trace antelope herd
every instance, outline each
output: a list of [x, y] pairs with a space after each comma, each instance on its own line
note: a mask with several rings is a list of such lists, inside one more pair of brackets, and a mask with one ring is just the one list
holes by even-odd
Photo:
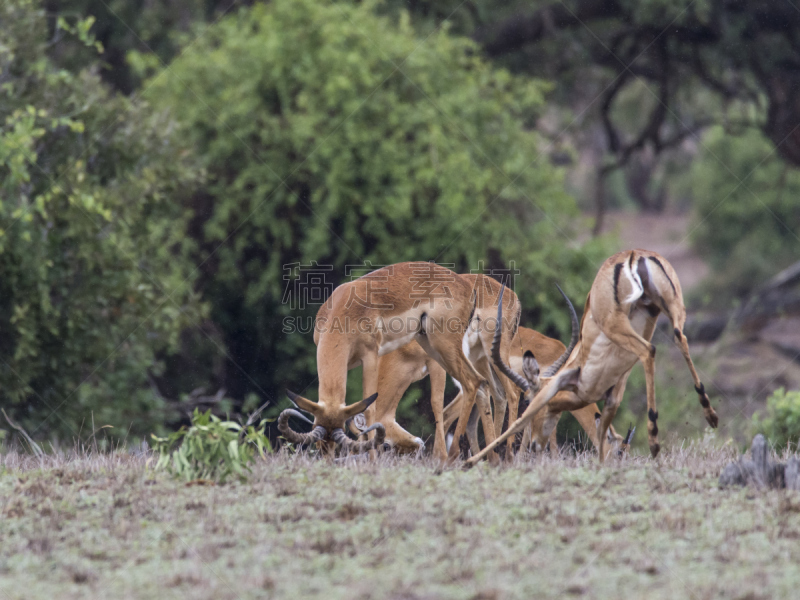
[[[392, 447], [403, 453], [423, 450], [423, 441], [400, 426], [394, 417], [399, 403], [408, 386], [428, 375], [431, 379], [431, 406], [435, 421], [433, 456], [452, 462], [465, 457], [468, 467], [485, 458], [492, 464], [511, 457], [518, 448], [555, 449], [555, 428], [562, 412], [569, 411], [576, 417], [604, 461], [610, 451], [622, 456], [629, 446], [633, 429], [623, 438], [610, 426], [622, 399], [629, 374], [638, 360], [643, 363], [646, 381], [649, 447], [654, 458], [660, 451], [654, 381], [656, 348], [651, 342], [661, 312], [670, 320], [676, 341], [686, 361], [708, 424], [717, 428], [718, 419], [693, 364], [683, 330], [686, 316], [680, 283], [672, 266], [654, 251], [634, 250], [614, 254], [601, 266], [586, 299], [581, 324], [569, 299], [563, 295], [572, 318], [572, 338], [569, 346], [519, 325], [522, 305], [514, 292], [487, 275], [460, 275], [435, 263], [414, 262], [389, 265], [336, 288], [317, 313], [314, 330], [319, 384], [318, 403], [287, 391], [294, 408], [282, 411], [277, 424], [285, 439], [296, 445], [316, 443], [324, 454], [373, 452]], [[349, 405], [345, 404], [347, 371], [361, 365], [365, 400]], [[444, 407], [444, 397], [447, 374], [459, 390], [457, 397]], [[288, 421], [293, 416], [314, 426], [310, 433], [295, 432]], [[447, 432], [455, 421], [454, 442], [447, 446]], [[480, 420], [485, 446], [481, 450], [477, 431]]]

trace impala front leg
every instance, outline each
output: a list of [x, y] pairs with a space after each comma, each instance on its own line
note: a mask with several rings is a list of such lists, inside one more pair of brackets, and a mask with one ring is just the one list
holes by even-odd
[[446, 373], [442, 367], [433, 360], [429, 360], [427, 363], [431, 386], [431, 406], [434, 416], [436, 425], [433, 455], [438, 459], [443, 461], [447, 459], [447, 455], [444, 425], [444, 396], [446, 381]]
[[[362, 359], [362, 396], [366, 398], [378, 392], [378, 388], [379, 358], [376, 352], [368, 352]], [[376, 421], [377, 406], [373, 403], [364, 411], [367, 427], [373, 425]], [[375, 460], [378, 455], [377, 450], [369, 450], [370, 459]], [[368, 439], [373, 439], [375, 436], [375, 432], [368, 433]]]
[[614, 393], [614, 386], [607, 391], [604, 400], [604, 407], [600, 418], [596, 427], [597, 445], [600, 463], [604, 462], [606, 455], [605, 446], [608, 429], [616, 414], [619, 404], [619, 396]]
[[656, 347], [638, 334], [633, 328], [627, 315], [618, 309], [610, 316], [603, 328], [605, 335], [613, 342], [637, 356], [643, 364], [645, 373], [648, 413], [648, 433], [650, 450], [653, 458], [657, 456], [660, 450], [660, 445], [658, 441], [658, 428], [657, 424], [658, 414], [655, 395], [655, 361]]
[[546, 405], [559, 391], [567, 389], [575, 389], [578, 384], [580, 373], [580, 367], [561, 372], [550, 380], [536, 395], [530, 402], [529, 406], [520, 417], [514, 423], [510, 425], [507, 431], [490, 443], [479, 453], [467, 461], [467, 466], [472, 466], [487, 455], [491, 455], [496, 447], [517, 433], [522, 431], [540, 409]]

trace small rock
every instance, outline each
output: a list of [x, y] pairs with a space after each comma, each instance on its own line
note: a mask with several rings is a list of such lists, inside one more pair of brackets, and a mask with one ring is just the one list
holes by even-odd
[[720, 487], [727, 487], [733, 485], [752, 485], [759, 488], [781, 488], [800, 489], [800, 459], [793, 457], [788, 464], [769, 461], [769, 446], [763, 435], [759, 434], [753, 440], [751, 447], [752, 460], [748, 460], [743, 457], [727, 465], [720, 474], [719, 483]]
[[785, 467], [784, 476], [785, 488], [793, 490], [800, 490], [800, 458], [794, 456], [790, 458]]

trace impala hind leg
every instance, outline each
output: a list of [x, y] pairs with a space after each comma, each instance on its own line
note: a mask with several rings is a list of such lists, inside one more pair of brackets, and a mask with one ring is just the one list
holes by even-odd
[[[454, 434], [454, 442], [451, 447], [448, 458], [451, 462], [458, 458], [461, 452], [461, 439], [468, 439], [470, 447], [474, 455], [479, 449], [477, 442], [477, 420], [474, 415], [479, 416], [483, 425], [485, 437], [488, 443], [494, 440], [493, 434], [494, 430], [486, 382], [481, 382], [471, 394], [467, 384], [462, 384], [463, 397], [460, 403], [461, 408]], [[498, 462], [499, 458], [495, 453], [489, 460], [493, 463]], [[470, 396], [474, 397], [475, 401], [469, 400]], [[469, 427], [471, 422], [473, 426]]]
[[703, 409], [705, 418], [712, 428], [718, 427], [718, 416], [711, 405], [703, 384], [700, 380], [689, 353], [688, 342], [680, 328], [674, 327], [674, 333], [675, 337], [679, 344], [682, 353], [692, 376], [696, 392], [699, 397], [699, 401]]
[[[494, 439], [494, 431], [488, 394], [486, 390], [488, 383], [478, 373], [462, 351], [461, 337], [450, 336], [446, 332], [435, 334], [436, 328], [431, 326], [427, 334], [419, 335], [416, 339], [429, 356], [437, 361], [460, 385], [463, 395], [462, 406], [455, 433], [455, 443], [451, 447], [448, 458], [451, 462], [458, 458], [459, 450], [459, 441], [465, 433], [470, 411], [473, 403], [477, 403], [479, 412], [484, 428], [484, 434], [488, 443]], [[467, 325], [462, 324], [465, 331]]]
[[455, 398], [444, 408], [443, 417], [443, 428], [446, 434], [459, 417], [461, 410], [461, 403], [463, 399], [463, 394], [459, 389], [459, 391]]
[[648, 434], [650, 451], [653, 458], [657, 456], [660, 450], [660, 445], [658, 441], [658, 428], [657, 424], [658, 414], [656, 403], [654, 382], [655, 370], [655, 359], [656, 347], [638, 334], [633, 328], [627, 316], [622, 311], [616, 311], [606, 321], [603, 327], [603, 332], [612, 342], [636, 355], [642, 363], [645, 372], [648, 414]]

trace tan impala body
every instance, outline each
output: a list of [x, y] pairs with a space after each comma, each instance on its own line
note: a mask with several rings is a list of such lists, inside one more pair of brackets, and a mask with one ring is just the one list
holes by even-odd
[[[449, 328], [445, 333], [448, 339], [434, 342], [430, 333], [426, 336], [414, 335], [404, 338], [398, 337], [383, 346], [385, 351], [356, 353], [347, 364], [347, 370], [363, 364], [363, 387], [365, 396], [375, 389], [379, 400], [365, 412], [367, 424], [380, 423], [384, 426], [388, 438], [403, 449], [417, 448], [423, 442], [410, 434], [395, 422], [394, 413], [403, 393], [411, 383], [432, 373], [432, 409], [437, 417], [435, 449], [441, 457], [444, 453], [444, 431], [442, 427], [445, 375], [446, 371], [463, 386], [460, 377], [478, 378], [477, 383], [468, 382], [462, 389], [465, 396], [471, 399], [462, 406], [462, 417], [456, 425], [456, 435], [463, 435], [474, 402], [478, 401], [478, 409], [485, 429], [490, 428], [486, 439], [492, 439], [502, 431], [502, 416], [493, 420], [488, 396], [482, 386], [485, 381], [495, 400], [496, 413], [505, 414], [507, 398], [512, 397], [511, 403], [514, 419], [517, 413], [518, 396], [516, 386], [506, 378], [497, 375], [492, 367], [489, 353], [495, 329], [495, 320], [500, 284], [485, 275], [469, 275], [459, 276], [441, 267], [435, 267], [458, 279], [458, 285], [451, 285], [449, 302], [470, 307], [467, 323], [472, 322], [471, 328]], [[318, 312], [314, 338], [318, 348], [318, 365], [325, 354], [322, 345], [324, 340], [319, 323], [334, 320], [338, 304], [330, 301], [342, 290], [346, 293], [348, 288], [362, 279], [340, 286]], [[516, 295], [512, 293], [506, 296], [504, 309], [513, 317], [501, 323], [507, 341], [501, 345], [500, 353], [508, 360], [520, 310]], [[436, 344], [453, 349], [457, 344], [461, 358], [467, 359], [470, 370], [450, 359], [458, 368], [448, 366], [447, 360], [437, 348]], [[431, 263], [412, 263], [430, 269]], [[381, 276], [377, 271], [364, 277]], [[487, 318], [490, 324], [484, 328]], [[425, 346], [430, 342], [432, 349]]]
[[[460, 393], [441, 413], [438, 407], [442, 407], [447, 373], [414, 341], [394, 351], [379, 358], [378, 398], [375, 403], [374, 420], [384, 426], [387, 440], [398, 450], [405, 453], [416, 452], [422, 448], [423, 440], [410, 433], [396, 422], [396, 412], [400, 401], [410, 385], [429, 376], [431, 380], [431, 404], [436, 424], [433, 455], [442, 460], [448, 458], [444, 435], [458, 418], [462, 410]], [[510, 364], [515, 371], [522, 374], [522, 356], [526, 350], [530, 350], [544, 366], [548, 366], [557, 360], [565, 350], [564, 344], [528, 328], [520, 327], [511, 347]], [[572, 413], [596, 447], [596, 420], [600, 410], [595, 403]], [[544, 416], [540, 412], [533, 424], [537, 430]], [[556, 448], [555, 429], [550, 438], [551, 448]], [[623, 439], [610, 428], [610, 436], [617, 440]], [[527, 441], [530, 442], [530, 429], [526, 429]]]
[[[375, 403], [371, 421], [364, 424], [379, 422], [384, 426], [387, 440], [401, 452], [415, 452], [422, 448], [423, 441], [402, 428], [396, 421], [396, 410], [408, 387], [427, 376], [431, 377], [431, 405], [436, 425], [433, 454], [440, 459], [446, 458], [445, 434], [463, 411], [461, 392], [443, 411], [446, 372], [416, 342], [412, 342], [379, 358], [378, 369], [378, 398]], [[472, 334], [465, 344], [474, 346], [468, 353], [481, 375], [490, 380], [502, 381], [504, 394], [510, 394], [509, 423], [516, 418], [520, 389], [504, 376], [488, 373], [492, 340], [496, 319], [497, 299], [502, 288], [495, 280], [475, 275], [462, 275], [478, 292], [471, 330]], [[561, 342], [526, 328], [519, 328], [510, 345], [509, 361], [515, 371], [522, 373], [523, 354], [527, 350], [531, 351], [543, 365], [548, 366], [560, 360], [563, 365], [566, 348]], [[593, 404], [573, 413], [596, 446], [596, 418], [599, 414], [597, 406]], [[498, 402], [493, 388], [495, 433], [499, 435], [505, 415], [505, 401]], [[467, 432], [475, 454], [479, 451], [476, 430]], [[517, 306], [517, 300], [514, 294], [511, 301], [504, 299], [504, 311]], [[616, 441], [623, 439], [610, 428], [609, 439]], [[551, 436], [551, 449], [556, 447], [555, 430]], [[527, 441], [523, 438], [523, 444], [530, 443], [530, 429], [526, 431]], [[325, 317], [325, 306], [318, 312], [318, 318]], [[514, 328], [515, 321], [503, 325]]]
[[[539, 364], [546, 367], [556, 362], [566, 349], [562, 342], [525, 327], [519, 327], [517, 335], [512, 342], [509, 367], [522, 376], [523, 355], [528, 351], [532, 352]], [[595, 447], [599, 447], [597, 437], [597, 422], [601, 414], [596, 402], [577, 410], [570, 411]], [[521, 446], [526, 449], [530, 444], [532, 431], [539, 431], [543, 425], [544, 413], [540, 410], [524, 430]], [[444, 409], [444, 430], [447, 431], [458, 415], [461, 393]], [[620, 444], [618, 449], [621, 453], [626, 450], [631, 437], [631, 431], [625, 440], [614, 430], [613, 426], [609, 426], [607, 438], [609, 442]], [[551, 450], [557, 449], [556, 430], [554, 426], [549, 438], [549, 443]], [[432, 391], [433, 389], [433, 373], [432, 376]], [[509, 417], [509, 423], [514, 422]]]
[[[690, 357], [687, 340], [683, 332], [686, 316], [680, 283], [672, 266], [657, 253], [645, 250], [634, 250], [618, 253], [606, 260], [599, 270], [586, 301], [580, 332], [580, 339], [561, 373], [546, 381], [539, 392], [531, 380], [517, 382], [530, 398], [529, 406], [518, 420], [503, 434], [467, 463], [473, 464], [491, 452], [496, 446], [522, 429], [546, 405], [542, 427], [536, 433], [536, 443], [544, 445], [563, 410], [576, 410], [601, 400], [606, 401], [597, 428], [600, 461], [605, 457], [603, 449], [606, 433], [622, 398], [629, 373], [638, 360], [642, 361], [645, 370], [648, 411], [648, 431], [651, 454], [655, 457], [659, 450], [654, 382], [655, 348], [651, 341], [659, 314], [663, 311], [672, 323], [673, 331], [689, 369], [707, 422], [713, 427], [717, 427], [718, 420]], [[493, 353], [493, 358], [499, 369], [509, 369]], [[564, 386], [564, 373], [572, 374], [568, 385]]]
[[[502, 289], [501, 284], [487, 275], [466, 274], [460, 276], [469, 283], [475, 294], [475, 311], [468, 330], [462, 341], [462, 346], [467, 357], [483, 378], [488, 382], [494, 407], [494, 431], [486, 433], [486, 415], [480, 415], [484, 426], [484, 435], [487, 440], [501, 434], [507, 407], [511, 420], [516, 419], [518, 413], [519, 397], [518, 389], [509, 378], [497, 372], [492, 366], [491, 349], [497, 327], [506, 338], [507, 342], [501, 340], [498, 351], [505, 361], [511, 360], [512, 342], [516, 335], [521, 312], [521, 306], [516, 295], [510, 289], [504, 299], [503, 312], [508, 316], [504, 319], [497, 319], [499, 297]], [[469, 397], [457, 377], [453, 377], [462, 389], [461, 394], [466, 401], [462, 401], [454, 435], [458, 441], [465, 434], [474, 402]], [[437, 423], [436, 439], [443, 444], [445, 428]], [[449, 458], [454, 459], [458, 457], [459, 450], [456, 444], [450, 448]], [[508, 444], [509, 450], [514, 440], [510, 440]]]
[[[356, 447], [343, 433], [345, 421], [370, 407], [378, 388], [378, 365], [380, 357], [415, 341], [451, 375], [462, 383], [465, 397], [478, 404], [488, 438], [494, 439], [494, 432], [486, 383], [467, 359], [462, 349], [462, 340], [469, 324], [475, 304], [470, 284], [448, 269], [431, 263], [418, 262], [390, 265], [337, 287], [326, 302], [324, 320], [318, 317], [315, 327], [314, 338], [317, 345], [317, 364], [319, 384], [319, 402], [315, 402], [290, 394], [300, 409], [310, 412], [314, 418], [314, 431], [308, 434], [300, 434], [291, 430], [288, 425], [289, 412], [278, 426], [289, 441], [299, 444], [318, 441], [329, 443], [329, 439], [359, 451], [367, 450], [382, 442], [382, 427], [377, 440]], [[370, 397], [349, 407], [345, 402], [347, 370], [362, 365], [364, 393]]]

